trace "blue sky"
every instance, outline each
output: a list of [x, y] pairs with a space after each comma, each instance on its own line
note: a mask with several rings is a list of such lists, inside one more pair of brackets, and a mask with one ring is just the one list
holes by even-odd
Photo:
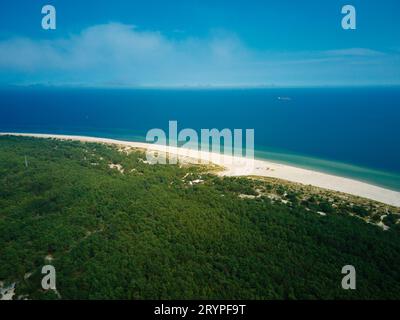
[[[130, 1], [124, 0], [103, 1], [85, 0], [2, 0], [0, 7], [0, 83], [26, 85], [36, 84], [94, 86], [255, 86], [263, 85], [292, 86], [338, 85], [385, 85], [400, 84], [400, 2], [396, 0], [306, 0], [298, 1], [290, 0], [236, 1], [212, 0], [193, 1], [163, 0]], [[46, 4], [55, 5], [57, 12], [57, 29], [49, 31], [41, 28], [41, 7]], [[357, 30], [342, 30], [341, 25], [341, 7], [346, 4], [354, 5], [357, 11]]]

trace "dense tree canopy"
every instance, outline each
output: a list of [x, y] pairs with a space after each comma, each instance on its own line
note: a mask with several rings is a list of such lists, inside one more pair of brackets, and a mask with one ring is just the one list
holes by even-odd
[[[400, 298], [400, 235], [394, 214], [388, 216], [387, 222], [391, 227], [388, 231], [360, 219], [369, 213], [365, 207], [353, 207], [354, 217], [347, 213], [347, 205], [333, 206], [315, 196], [305, 198], [282, 183], [240, 178], [222, 178], [206, 173], [202, 167], [179, 165], [147, 165], [141, 151], [123, 152], [115, 147], [100, 144], [17, 137], [0, 137], [0, 280], [6, 283], [17, 282], [17, 296], [26, 295], [31, 299], [54, 299], [59, 298], [54, 292], [41, 290], [41, 267], [46, 264], [53, 264], [57, 272], [57, 289], [62, 299], [206, 299], [353, 299]], [[349, 264], [357, 269], [357, 290], [345, 290], [341, 289], [342, 267]], [[266, 195], [275, 189], [277, 196], [285, 196], [288, 201], [282, 202]]]

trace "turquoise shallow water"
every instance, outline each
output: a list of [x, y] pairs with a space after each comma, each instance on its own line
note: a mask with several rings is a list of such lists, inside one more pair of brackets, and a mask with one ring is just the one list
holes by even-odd
[[255, 155], [257, 159], [264, 159], [279, 163], [291, 165], [302, 168], [315, 170], [326, 173], [351, 178], [369, 183], [394, 190], [400, 191], [400, 175], [394, 173], [362, 167], [350, 164], [315, 158], [305, 156], [279, 152], [262, 150], [256, 150]]

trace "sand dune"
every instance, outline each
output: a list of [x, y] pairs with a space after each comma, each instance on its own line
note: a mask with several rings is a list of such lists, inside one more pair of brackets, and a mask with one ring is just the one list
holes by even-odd
[[166, 147], [154, 144], [146, 143], [123, 141], [112, 139], [78, 136], [43, 134], [17, 133], [0, 133], [2, 135], [27, 136], [41, 138], [51, 138], [67, 140], [76, 140], [88, 142], [94, 142], [105, 143], [144, 149], [152, 151], [167, 152], [171, 155], [175, 155], [180, 159], [184, 158], [188, 162], [214, 163], [226, 169], [219, 174], [229, 176], [246, 176], [250, 175], [257, 176], [272, 177], [327, 189], [346, 193], [378, 201], [387, 204], [400, 207], [400, 192], [387, 189], [377, 186], [352, 179], [341, 177], [320, 172], [272, 162], [265, 160], [253, 160], [244, 158], [229, 156], [208, 152], [201, 152], [184, 148]]

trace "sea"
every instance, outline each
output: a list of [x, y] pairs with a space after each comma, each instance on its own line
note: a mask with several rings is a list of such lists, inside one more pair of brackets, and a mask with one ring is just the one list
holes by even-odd
[[255, 157], [352, 178], [400, 191], [400, 87], [294, 88], [181, 88], [177, 89], [165, 88], [58, 88], [41, 86], [19, 87], [8, 86], [0, 88], [0, 132], [44, 133], [93, 136], [143, 142], [148, 131], [157, 127], [168, 132], [169, 121], [177, 121], [179, 130], [190, 128], [200, 133], [200, 129], [255, 129]]

